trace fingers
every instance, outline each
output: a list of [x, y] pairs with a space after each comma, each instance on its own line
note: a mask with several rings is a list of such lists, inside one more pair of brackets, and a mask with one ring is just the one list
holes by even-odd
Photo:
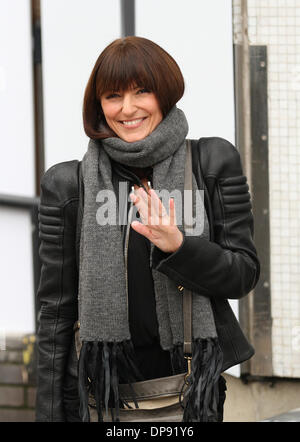
[[155, 191], [151, 189], [148, 194], [143, 189], [139, 189], [134, 193], [130, 194], [131, 199], [137, 208], [142, 222], [134, 221], [131, 223], [131, 227], [139, 233], [151, 241], [152, 243], [163, 251], [172, 253], [178, 249], [182, 243], [183, 239], [183, 235], [176, 225], [176, 218], [175, 203], [173, 198], [170, 198], [168, 203], [169, 215]]
[[152, 188], [149, 193], [150, 193], [150, 197], [149, 199], [150, 205], [153, 210], [151, 213], [151, 215], [158, 216], [156, 217], [162, 218], [166, 217], [168, 214], [160, 199], [156, 193]]
[[149, 215], [148, 206], [148, 200], [146, 192], [141, 188], [136, 191], [131, 193], [130, 196], [131, 199], [138, 211], [140, 216], [141, 220], [144, 224], [148, 224], [148, 213]]
[[169, 201], [169, 210], [170, 224], [174, 226], [175, 225], [177, 225], [176, 219], [176, 215], [175, 206], [174, 198], [171, 197]]
[[154, 227], [157, 226], [174, 224], [174, 201], [171, 205], [171, 214], [172, 212], [171, 220], [165, 208], [160, 199], [154, 190], [152, 188], [147, 194], [143, 188], [139, 188], [135, 192], [130, 194], [130, 197], [139, 212], [141, 219], [144, 224], [150, 225]]
[[142, 223], [137, 221], [133, 221], [131, 224], [132, 227], [135, 231], [149, 239], [151, 242], [154, 239], [153, 234], [150, 228]]

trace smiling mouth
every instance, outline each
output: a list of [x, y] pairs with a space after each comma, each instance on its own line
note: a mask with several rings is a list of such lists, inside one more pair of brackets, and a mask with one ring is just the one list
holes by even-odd
[[141, 118], [133, 120], [125, 120], [119, 122], [125, 127], [128, 128], [135, 128], [140, 126], [147, 117], [142, 117], [144, 118]]

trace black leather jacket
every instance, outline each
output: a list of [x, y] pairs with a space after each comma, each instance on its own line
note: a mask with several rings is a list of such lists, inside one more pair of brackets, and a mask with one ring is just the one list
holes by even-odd
[[[172, 254], [165, 254], [156, 248], [153, 257], [153, 266], [180, 285], [210, 297], [214, 313], [217, 330], [224, 356], [223, 371], [250, 358], [254, 354], [254, 350], [245, 337], [227, 299], [239, 299], [248, 294], [255, 286], [259, 277], [259, 263], [253, 241], [253, 221], [250, 198], [238, 151], [232, 144], [222, 138], [212, 137], [193, 142], [194, 147], [200, 155], [201, 169], [197, 166], [194, 171], [198, 182], [204, 179], [211, 204], [210, 210], [210, 219], [213, 224], [214, 241], [208, 241], [199, 237], [187, 236], [179, 250]], [[36, 421], [62, 421], [69, 420], [68, 416], [77, 413], [78, 401], [74, 400], [74, 411], [66, 410], [64, 403], [64, 392], [67, 388], [69, 374], [76, 380], [77, 370], [77, 361], [75, 352], [73, 326], [78, 317], [77, 301], [78, 273], [76, 258], [78, 251], [78, 238], [76, 234], [79, 194], [79, 179], [80, 161], [69, 161], [54, 165], [44, 174], [41, 185], [40, 222], [40, 255], [42, 266], [38, 295], [41, 306], [39, 317], [38, 342], [38, 377], [36, 411]]]

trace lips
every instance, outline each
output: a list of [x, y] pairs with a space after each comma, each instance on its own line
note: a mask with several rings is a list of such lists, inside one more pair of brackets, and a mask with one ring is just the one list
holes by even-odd
[[141, 118], [137, 118], [133, 120], [126, 120], [120, 121], [123, 127], [130, 128], [135, 128], [140, 126], [147, 117], [143, 117]]

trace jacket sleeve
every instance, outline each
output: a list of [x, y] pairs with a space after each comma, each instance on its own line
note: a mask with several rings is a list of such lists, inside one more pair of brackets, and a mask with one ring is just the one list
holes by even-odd
[[54, 165], [44, 174], [41, 184], [41, 200], [39, 210], [39, 234], [41, 241], [39, 252], [42, 265], [39, 286], [37, 294], [40, 305], [39, 322], [37, 334], [38, 352], [36, 415], [36, 421], [65, 421], [63, 406], [63, 381], [70, 348], [74, 322], [77, 320], [77, 295], [78, 281], [75, 246], [77, 209], [78, 205], [78, 161], [71, 161]]
[[213, 217], [214, 241], [194, 236], [185, 236], [182, 244], [178, 250], [171, 254], [167, 254], [155, 247], [152, 258], [152, 264], [153, 268], [165, 274], [177, 284], [179, 289], [182, 286], [206, 296], [217, 298], [239, 299], [248, 294], [255, 286], [258, 280], [260, 268], [253, 240], [253, 218], [248, 184], [242, 170], [240, 156], [236, 148], [229, 142], [221, 138], [207, 138], [202, 148], [202, 168], [212, 207]]

